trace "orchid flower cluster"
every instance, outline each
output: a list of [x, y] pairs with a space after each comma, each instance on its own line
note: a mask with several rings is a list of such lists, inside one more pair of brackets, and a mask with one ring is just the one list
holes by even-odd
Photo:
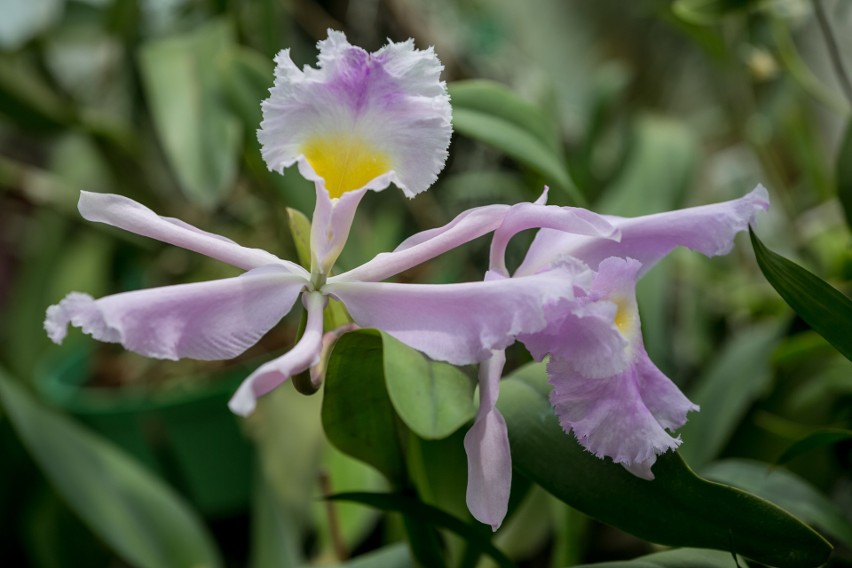
[[[641, 478], [653, 479], [652, 467], [657, 457], [682, 443], [671, 435], [696, 408], [652, 362], [644, 349], [635, 293], [636, 281], [675, 247], [684, 246], [710, 256], [728, 253], [736, 233], [745, 229], [758, 211], [768, 208], [767, 192], [761, 186], [739, 200], [637, 218], [602, 216], [583, 209], [545, 205], [546, 193], [535, 203], [484, 206], [465, 211], [443, 227], [421, 232], [356, 268], [335, 275], [331, 272], [348, 236], [358, 205], [368, 190], [380, 191], [393, 183], [411, 198], [433, 185], [446, 160], [451, 134], [451, 108], [440, 64], [432, 49], [416, 50], [412, 41], [390, 43], [372, 54], [348, 43], [343, 33], [331, 31], [319, 45], [319, 68], [296, 68], [286, 49], [276, 57], [275, 83], [262, 107], [264, 117], [258, 134], [268, 168], [280, 172], [296, 163], [300, 174], [315, 183], [316, 204], [311, 227], [311, 269], [158, 214], [123, 196], [82, 192], [78, 206], [82, 217], [191, 250], [246, 270], [238, 277], [122, 293], [98, 299], [74, 291], [48, 310], [44, 328], [55, 343], [64, 340], [69, 323], [100, 341], [120, 343], [127, 349], [153, 358], [217, 360], [233, 358], [253, 345], [301, 301], [307, 313], [303, 334], [290, 351], [260, 366], [239, 387], [228, 406], [242, 417], [252, 413], [258, 399], [292, 377], [320, 364], [324, 341], [323, 312], [330, 297], [343, 303], [357, 326], [378, 328], [432, 358], [458, 365], [479, 364], [479, 412], [464, 441], [468, 459], [467, 505], [475, 518], [497, 530], [506, 515], [512, 471], [506, 424], [495, 405], [507, 346], [520, 340], [537, 360], [549, 357], [547, 370], [552, 389], [551, 402], [563, 428], [596, 456], [610, 458]], [[493, 233], [489, 267], [482, 281], [435, 285], [387, 282], [393, 276], [488, 233]], [[507, 244], [514, 234], [533, 227], [540, 230], [520, 266], [510, 275], [503, 260]]]

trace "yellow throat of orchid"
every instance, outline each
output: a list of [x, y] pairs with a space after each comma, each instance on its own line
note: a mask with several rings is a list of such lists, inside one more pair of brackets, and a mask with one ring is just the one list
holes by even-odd
[[361, 188], [371, 180], [389, 171], [392, 167], [388, 156], [360, 138], [349, 135], [318, 137], [309, 139], [302, 148], [303, 154], [315, 172], [325, 180], [325, 186], [331, 198], [338, 198], [345, 192]]
[[618, 297], [611, 300], [617, 305], [617, 311], [615, 315], [614, 322], [619, 332], [625, 337], [629, 337], [634, 333], [637, 320], [635, 307], [633, 303], [630, 299], [623, 297]]

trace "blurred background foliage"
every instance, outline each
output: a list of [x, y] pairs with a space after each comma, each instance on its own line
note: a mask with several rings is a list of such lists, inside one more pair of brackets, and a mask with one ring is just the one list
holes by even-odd
[[[532, 200], [549, 184], [551, 203], [588, 206], [602, 213], [632, 216], [739, 197], [760, 181], [770, 189], [772, 207], [756, 228], [764, 243], [848, 294], [852, 277], [849, 224], [852, 219], [852, 86], [852, 4], [838, 0], [641, 0], [637, 2], [533, 0], [0, 0], [0, 426], [0, 552], [9, 566], [301, 566], [308, 563], [335, 563], [366, 553], [350, 566], [409, 566], [403, 516], [378, 513], [382, 503], [322, 503], [322, 494], [387, 489], [381, 466], [328, 444], [321, 420], [322, 395], [304, 398], [287, 385], [265, 399], [251, 419], [239, 423], [224, 406], [238, 382], [262, 361], [292, 345], [299, 315], [289, 317], [242, 358], [225, 363], [154, 362], [73, 333], [60, 348], [49, 343], [41, 326], [45, 309], [73, 289], [97, 295], [236, 274], [234, 269], [188, 252], [82, 220], [75, 210], [80, 189], [119, 193], [211, 232], [296, 260], [300, 223], [288, 207], [310, 216], [314, 190], [293, 170], [282, 176], [266, 171], [256, 138], [261, 102], [273, 81], [273, 55], [287, 47], [297, 64], [315, 64], [315, 43], [334, 27], [368, 50], [413, 36], [418, 47], [435, 46], [453, 98], [455, 132], [446, 169], [433, 189], [410, 202], [393, 188], [366, 196], [339, 266], [350, 267], [474, 205]], [[698, 473], [773, 501], [817, 528], [835, 545], [832, 566], [852, 566], [852, 364], [792, 312], [759, 272], [746, 237], [729, 256], [711, 260], [678, 250], [643, 279], [638, 292], [646, 345], [653, 359], [702, 408], [682, 430], [681, 458]], [[651, 544], [594, 520], [565, 505], [523, 475], [516, 475], [512, 513], [493, 543], [519, 566], [565, 566], [635, 557], [656, 550]], [[414, 429], [402, 460], [423, 500], [466, 521], [461, 424], [473, 417], [466, 401], [455, 409], [458, 422], [431, 437]], [[404, 274], [401, 279], [435, 282], [481, 279], [486, 262], [486, 239]], [[450, 555], [462, 561], [478, 532], [460, 536], [426, 514], [424, 534], [440, 526]], [[689, 550], [656, 557], [662, 566], [688, 566]], [[509, 257], [518, 263], [532, 234], [513, 241]], [[517, 349], [509, 357], [513, 368], [529, 360]], [[720, 554], [711, 566], [733, 565], [730, 555]]]

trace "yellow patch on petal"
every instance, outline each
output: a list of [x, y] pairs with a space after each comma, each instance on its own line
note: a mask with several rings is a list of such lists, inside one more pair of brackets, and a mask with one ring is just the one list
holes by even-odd
[[614, 320], [614, 322], [619, 332], [624, 336], [629, 336], [633, 333], [637, 319], [633, 305], [625, 298], [612, 299], [617, 306], [617, 311]]
[[302, 148], [302, 152], [316, 173], [323, 178], [331, 198], [338, 198], [345, 192], [361, 188], [370, 181], [391, 170], [390, 160], [385, 154], [360, 138], [345, 135], [330, 137], [317, 137], [309, 139]]

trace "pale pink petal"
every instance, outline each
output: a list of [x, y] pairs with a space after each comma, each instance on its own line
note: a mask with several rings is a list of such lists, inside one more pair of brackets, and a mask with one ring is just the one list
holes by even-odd
[[[327, 39], [319, 42], [319, 68], [305, 67], [301, 70], [290, 60], [289, 50], [284, 50], [276, 56], [275, 84], [270, 91], [270, 98], [262, 103], [263, 119], [258, 136], [262, 146], [263, 157], [270, 169], [280, 172], [297, 162], [303, 176], [328, 186], [333, 197], [343, 188], [333, 188], [334, 180], [324, 180], [322, 168], [335, 166], [311, 164], [306, 154], [311, 143], [318, 141], [332, 153], [339, 151], [343, 157], [362, 152], [374, 156], [388, 168], [378, 168], [372, 179], [358, 179], [357, 185], [347, 184], [348, 189], [382, 189], [392, 182], [410, 197], [426, 189], [434, 182], [446, 159], [451, 132], [451, 110], [445, 84], [439, 79], [442, 67], [432, 49], [416, 50], [412, 41], [389, 44], [373, 54], [348, 43], [343, 33], [330, 30]], [[341, 161], [331, 157], [331, 165]]]
[[380, 281], [402, 272], [438, 256], [450, 250], [484, 235], [496, 229], [500, 224], [506, 212], [511, 208], [507, 205], [491, 205], [470, 209], [460, 214], [449, 223], [441, 227], [421, 232], [409, 237], [392, 252], [380, 254], [358, 267], [329, 279], [330, 282]]
[[328, 282], [323, 291], [341, 300], [356, 323], [364, 327], [376, 327], [433, 358], [456, 364], [468, 364], [488, 359], [492, 349], [504, 349], [513, 342], [516, 335], [538, 331], [548, 323], [545, 314], [552, 304], [573, 294], [572, 275], [566, 271], [554, 270], [537, 276], [497, 279], [484, 282], [438, 285], [361, 282]]
[[254, 344], [289, 311], [306, 282], [303, 277], [293, 275], [282, 266], [266, 266], [249, 271], [237, 277], [207, 282], [179, 285], [117, 294], [96, 300], [87, 294], [71, 293], [58, 304], [48, 308], [44, 327], [54, 342], [59, 343], [65, 338], [68, 323], [101, 341], [119, 343], [130, 350], [150, 357], [175, 360], [183, 357], [205, 360], [229, 359], [238, 355]]
[[501, 351], [494, 351], [491, 358], [481, 363], [479, 372], [480, 404], [475, 422], [464, 438], [464, 445], [468, 461], [468, 480], [466, 498], [468, 509], [477, 520], [492, 527], [495, 532], [499, 528], [507, 512], [512, 476], [511, 456], [506, 423], [502, 416], [495, 406], [498, 394], [499, 382], [505, 361], [505, 353]]
[[585, 262], [594, 270], [603, 259], [613, 256], [634, 258], [643, 264], [642, 274], [677, 246], [683, 246], [710, 256], [725, 254], [730, 251], [736, 234], [746, 229], [757, 213], [768, 208], [768, 192], [760, 185], [747, 195], [739, 199], [715, 204], [633, 218], [606, 216], [607, 220], [622, 234], [620, 242], [584, 236], [548, 229], [541, 230], [533, 242], [523, 262], [516, 273], [520, 275], [535, 273], [568, 254]]
[[179, 220], [160, 216], [148, 208], [128, 198], [119, 195], [94, 193], [82, 191], [80, 197], [78, 207], [82, 216], [89, 221], [104, 223], [121, 229], [200, 253], [246, 270], [273, 264], [283, 266], [295, 274], [307, 274], [302, 268], [288, 261], [283, 260], [270, 253], [260, 249], [244, 247], [224, 237], [203, 231]]
[[490, 260], [490, 269], [506, 274], [505, 255], [506, 248], [512, 237], [524, 230], [535, 228], [546, 228], [572, 234], [583, 235], [608, 240], [619, 241], [620, 232], [601, 216], [582, 208], [548, 206], [536, 203], [521, 203], [511, 207], [500, 226], [495, 232], [491, 243]]
[[328, 275], [342, 250], [347, 240], [357, 207], [367, 190], [363, 189], [347, 192], [337, 199], [330, 199], [328, 193], [321, 184], [316, 184], [316, 202], [311, 225], [311, 247], [312, 261], [321, 274]]
[[[611, 377], [593, 379], [584, 377], [576, 371], [570, 360], [557, 356], [552, 357], [548, 365], [548, 374], [553, 388], [550, 399], [565, 432], [573, 432], [580, 444], [599, 458], [609, 457], [640, 477], [653, 480], [651, 468], [658, 455], [677, 448], [682, 441], [667, 434], [666, 428], [676, 427], [676, 422], [670, 422], [668, 414], [662, 422], [653, 413], [644, 397], [653, 397], [659, 389], [669, 393], [675, 386], [661, 386], [660, 379], [671, 382], [657, 371], [641, 346], [635, 346], [633, 363], [623, 372]], [[681, 406], [673, 413], [685, 417], [686, 411], [698, 409], [684, 398], [688, 406]]]
[[307, 312], [307, 321], [303, 335], [292, 349], [283, 355], [263, 365], [244, 380], [229, 402], [230, 410], [239, 416], [247, 416], [253, 412], [258, 398], [270, 392], [292, 376], [305, 371], [320, 361], [322, 349], [323, 329], [323, 311], [327, 301], [325, 297], [317, 291], [304, 294], [303, 299]]

